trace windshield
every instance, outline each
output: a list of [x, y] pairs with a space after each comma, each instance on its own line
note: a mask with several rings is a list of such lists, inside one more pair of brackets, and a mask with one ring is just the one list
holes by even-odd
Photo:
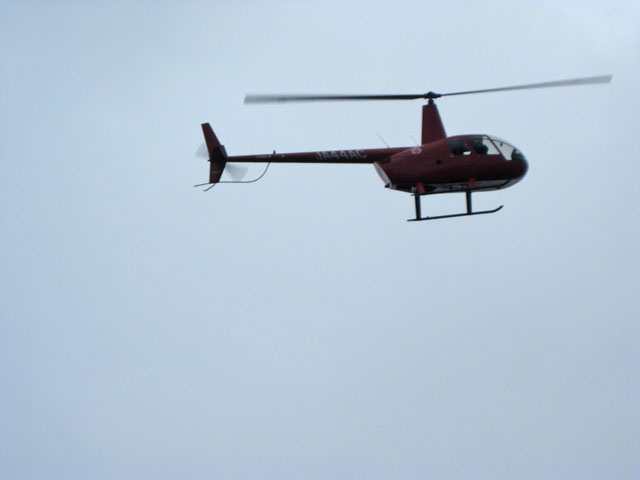
[[495, 137], [491, 137], [491, 139], [503, 155], [505, 159], [510, 160], [525, 160], [524, 155], [515, 147], [503, 140], [499, 138]]

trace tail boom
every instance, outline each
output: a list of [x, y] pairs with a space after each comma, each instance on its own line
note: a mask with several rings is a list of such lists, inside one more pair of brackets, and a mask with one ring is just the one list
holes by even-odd
[[270, 154], [248, 155], [228, 157], [228, 161], [232, 162], [249, 163], [262, 163], [266, 162], [275, 163], [317, 163], [340, 164], [372, 164], [388, 158], [392, 155], [405, 150], [410, 147], [403, 147], [399, 148], [371, 149], [349, 150], [326, 151], [291, 153], [284, 153], [282, 154], [274, 152]]

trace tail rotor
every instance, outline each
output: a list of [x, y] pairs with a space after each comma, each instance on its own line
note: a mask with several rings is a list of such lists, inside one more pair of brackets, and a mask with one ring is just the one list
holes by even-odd
[[[225, 162], [224, 172], [227, 172], [231, 178], [235, 181], [240, 181], [247, 175], [248, 169], [246, 166], [233, 163]], [[201, 158], [212, 160], [209, 156], [209, 152], [206, 143], [203, 142], [196, 151], [195, 156]]]

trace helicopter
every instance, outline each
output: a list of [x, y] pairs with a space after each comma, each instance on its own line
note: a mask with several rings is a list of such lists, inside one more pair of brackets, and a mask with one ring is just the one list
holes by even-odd
[[[528, 170], [528, 162], [521, 150], [510, 143], [492, 135], [478, 134], [447, 136], [435, 100], [443, 97], [516, 90], [609, 83], [613, 75], [606, 75], [485, 89], [444, 93], [429, 92], [418, 94], [326, 95], [253, 94], [245, 96], [245, 104], [326, 101], [405, 100], [428, 100], [422, 107], [421, 145], [413, 147], [337, 150], [294, 153], [278, 153], [251, 155], [228, 156], [209, 123], [201, 124], [207, 148], [201, 147], [201, 156], [208, 156], [209, 166], [209, 182], [195, 187], [207, 186], [207, 190], [219, 183], [252, 183], [262, 178], [272, 163], [372, 164], [387, 188], [411, 194], [414, 198], [415, 217], [407, 221], [421, 221], [496, 213], [503, 205], [491, 210], [474, 211], [472, 207], [472, 193], [502, 189], [512, 186], [524, 178]], [[433, 216], [421, 216], [421, 196], [443, 193], [464, 193], [466, 198], [466, 212]], [[248, 181], [235, 180], [227, 181], [220, 180], [229, 162], [236, 163], [267, 163], [266, 168], [258, 178]], [[228, 170], [232, 177], [243, 174], [237, 166], [229, 165]]]

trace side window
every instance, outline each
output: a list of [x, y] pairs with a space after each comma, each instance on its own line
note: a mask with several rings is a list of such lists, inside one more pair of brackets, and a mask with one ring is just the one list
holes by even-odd
[[456, 139], [452, 139], [448, 140], [448, 144], [450, 148], [453, 155], [468, 155], [471, 153], [463, 138], [458, 138]]
[[499, 152], [487, 136], [479, 136], [469, 136], [469, 142], [471, 143], [472, 147], [477, 154], [486, 155], [499, 155]]

